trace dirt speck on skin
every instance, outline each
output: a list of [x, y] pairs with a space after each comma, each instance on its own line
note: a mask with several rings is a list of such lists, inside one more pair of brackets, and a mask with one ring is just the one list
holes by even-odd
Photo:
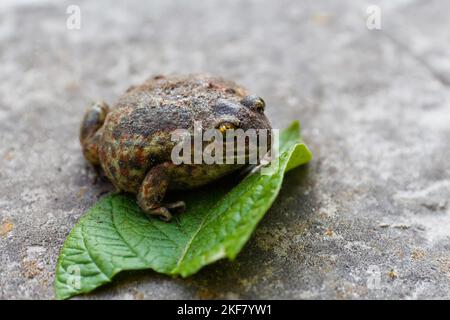
[[6, 236], [9, 233], [13, 230], [14, 226], [14, 225], [11, 221], [7, 220], [6, 220], [0, 224], [0, 237]]

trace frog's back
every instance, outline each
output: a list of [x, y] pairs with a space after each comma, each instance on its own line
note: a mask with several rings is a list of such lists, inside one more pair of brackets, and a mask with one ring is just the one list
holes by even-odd
[[146, 81], [142, 85], [130, 88], [119, 100], [113, 108], [108, 122], [114, 125], [113, 132], [115, 140], [132, 134], [147, 138], [162, 131], [166, 132], [178, 129], [191, 129], [195, 120], [202, 120], [207, 122], [211, 115], [214, 102], [219, 99], [235, 99], [237, 103], [245, 94], [244, 90], [233, 83], [219, 78], [206, 75], [193, 75], [182, 77], [170, 77], [156, 76]]
[[192, 130], [195, 120], [202, 120], [206, 126], [210, 126], [213, 102], [221, 98], [238, 100], [247, 93], [232, 82], [206, 75], [195, 75], [182, 77], [165, 77], [159, 76], [151, 78], [139, 86], [131, 87], [119, 100], [108, 115], [103, 128], [102, 143], [99, 149], [99, 155], [102, 166], [109, 179], [120, 189], [131, 192], [137, 191], [149, 168], [156, 164], [170, 160], [171, 151], [174, 145], [171, 139], [171, 133], [177, 129], [183, 129]]

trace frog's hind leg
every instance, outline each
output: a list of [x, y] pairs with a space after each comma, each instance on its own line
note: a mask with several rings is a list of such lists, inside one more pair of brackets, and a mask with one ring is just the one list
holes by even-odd
[[170, 221], [172, 217], [171, 211], [184, 211], [185, 207], [185, 203], [183, 201], [179, 201], [171, 203], [164, 203], [162, 202], [169, 186], [170, 178], [170, 173], [173, 163], [167, 162], [158, 165], [150, 169], [142, 183], [137, 196], [138, 204], [144, 212], [150, 215], [157, 215], [161, 219], [165, 221]]
[[109, 111], [109, 108], [107, 104], [103, 102], [97, 102], [92, 105], [86, 113], [82, 122], [80, 130], [80, 142], [82, 146], [84, 156], [89, 162], [95, 166], [99, 165], [98, 144], [100, 136], [99, 132], [103, 125], [107, 115]]

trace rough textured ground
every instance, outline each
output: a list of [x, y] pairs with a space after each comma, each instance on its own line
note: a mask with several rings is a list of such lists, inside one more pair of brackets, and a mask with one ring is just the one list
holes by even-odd
[[[315, 154], [315, 160], [308, 166], [287, 174], [281, 194], [235, 262], [219, 262], [186, 279], [173, 279], [147, 271], [120, 275], [115, 283], [91, 294], [86, 298], [333, 298], [450, 298], [450, 47], [450, 3], [446, 1], [306, 1], [127, 1], [112, 5], [106, 1], [46, 1], [35, 4], [29, 1], [0, 1], [0, 298], [53, 298], [53, 275], [59, 250], [67, 234], [86, 209], [94, 203], [107, 185], [93, 183], [94, 175], [83, 159], [77, 139], [78, 126], [85, 108], [91, 101], [101, 99], [111, 102], [131, 84], [139, 82], [153, 74], [207, 71], [234, 79], [266, 98], [268, 117], [276, 128], [285, 127], [293, 118], [301, 120], [305, 139]], [[364, 20], [368, 3], [377, 3], [382, 9], [382, 30], [369, 31]], [[81, 30], [67, 30], [66, 9], [69, 4], [80, 4], [82, 15]]]

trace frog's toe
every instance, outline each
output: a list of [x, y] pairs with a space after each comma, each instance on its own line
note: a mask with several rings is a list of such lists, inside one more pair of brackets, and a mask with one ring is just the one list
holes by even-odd
[[165, 207], [159, 207], [157, 208], [151, 209], [146, 211], [147, 214], [152, 215], [158, 216], [160, 219], [166, 222], [168, 222], [172, 219], [172, 215], [169, 210]]
[[175, 201], [177, 202], [168, 203], [164, 203], [162, 206], [155, 208], [144, 210], [146, 214], [158, 216], [161, 220], [168, 222], [173, 218], [172, 214], [184, 212], [186, 208], [185, 202], [183, 201]]
[[169, 203], [165, 203], [164, 206], [166, 208], [173, 213], [180, 213], [185, 211], [186, 207], [186, 205], [184, 201], [177, 201], [175, 202]]

